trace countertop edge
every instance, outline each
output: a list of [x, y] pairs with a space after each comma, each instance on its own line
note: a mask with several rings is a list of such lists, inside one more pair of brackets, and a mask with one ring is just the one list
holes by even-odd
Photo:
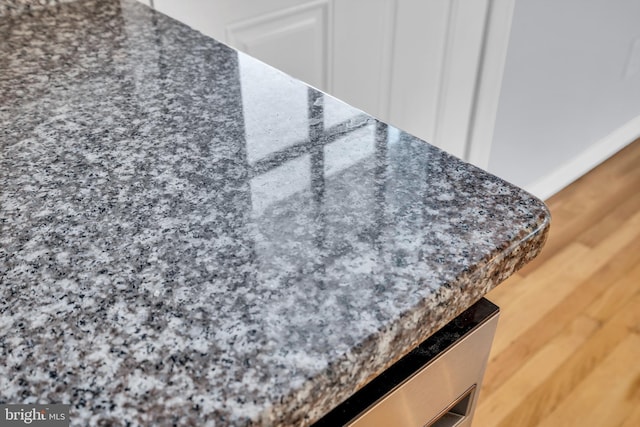
[[[498, 249], [484, 264], [480, 263], [480, 267], [470, 272], [463, 272], [451, 287], [441, 287], [404, 315], [387, 330], [372, 334], [368, 340], [347, 354], [316, 377], [310, 379], [299, 389], [295, 396], [290, 396], [281, 400], [281, 404], [272, 406], [263, 416], [258, 425], [294, 425], [309, 426], [360, 389], [465, 310], [483, 297], [491, 290], [523, 267], [539, 255], [545, 244], [550, 229], [551, 217], [548, 209], [544, 203], [540, 201], [543, 210], [538, 217], [541, 221], [521, 238], [515, 238], [507, 248], [502, 250]], [[389, 346], [404, 349], [392, 358], [386, 358]], [[306, 406], [309, 401], [314, 401], [313, 406]], [[325, 397], [323, 401], [317, 400], [320, 395]], [[280, 414], [287, 414], [286, 419], [281, 418]], [[457, 304], [450, 304], [450, 300], [455, 300]], [[361, 360], [360, 364], [354, 364], [357, 359]], [[328, 393], [321, 390], [333, 389]], [[346, 382], [353, 384], [346, 388]], [[384, 357], [375, 357], [376, 353]], [[432, 309], [437, 306], [438, 312]]]

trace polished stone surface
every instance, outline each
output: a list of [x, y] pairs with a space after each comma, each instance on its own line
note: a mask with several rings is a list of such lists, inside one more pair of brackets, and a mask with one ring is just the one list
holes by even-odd
[[71, 403], [72, 425], [307, 425], [319, 418], [470, 305], [538, 253], [545, 239], [550, 218], [544, 204], [521, 190], [198, 33], [133, 1], [68, 2], [0, 17], [0, 403]]
[[25, 13], [29, 13], [37, 10], [67, 2], [75, 1], [73, 0], [0, 0], [0, 16], [17, 15]]

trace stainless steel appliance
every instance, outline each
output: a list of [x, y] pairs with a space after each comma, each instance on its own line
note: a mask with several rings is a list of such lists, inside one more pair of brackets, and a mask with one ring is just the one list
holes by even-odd
[[470, 427], [498, 319], [499, 308], [486, 299], [482, 299], [452, 321], [315, 424], [314, 427], [336, 426], [367, 427]]

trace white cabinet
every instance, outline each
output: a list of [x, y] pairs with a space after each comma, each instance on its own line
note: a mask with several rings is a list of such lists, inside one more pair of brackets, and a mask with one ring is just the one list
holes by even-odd
[[330, 69], [330, 40], [331, 32], [329, 28], [331, 16], [330, 9], [331, 3], [327, 0], [304, 2], [299, 5], [245, 20], [232, 23], [226, 26], [225, 40], [236, 48], [268, 63], [318, 88], [326, 90], [330, 87], [329, 77]]
[[513, 0], [181, 0], [154, 0], [153, 4], [156, 9], [185, 23], [200, 31], [268, 63], [393, 125], [416, 135], [464, 159], [474, 161], [482, 166], [490, 144], [509, 27]]

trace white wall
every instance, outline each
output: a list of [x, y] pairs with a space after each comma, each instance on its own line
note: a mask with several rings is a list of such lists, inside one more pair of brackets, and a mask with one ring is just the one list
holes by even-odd
[[634, 41], [640, 56], [640, 0], [516, 0], [511, 32], [489, 166], [491, 172], [546, 198], [640, 135], [640, 63], [629, 63]]

